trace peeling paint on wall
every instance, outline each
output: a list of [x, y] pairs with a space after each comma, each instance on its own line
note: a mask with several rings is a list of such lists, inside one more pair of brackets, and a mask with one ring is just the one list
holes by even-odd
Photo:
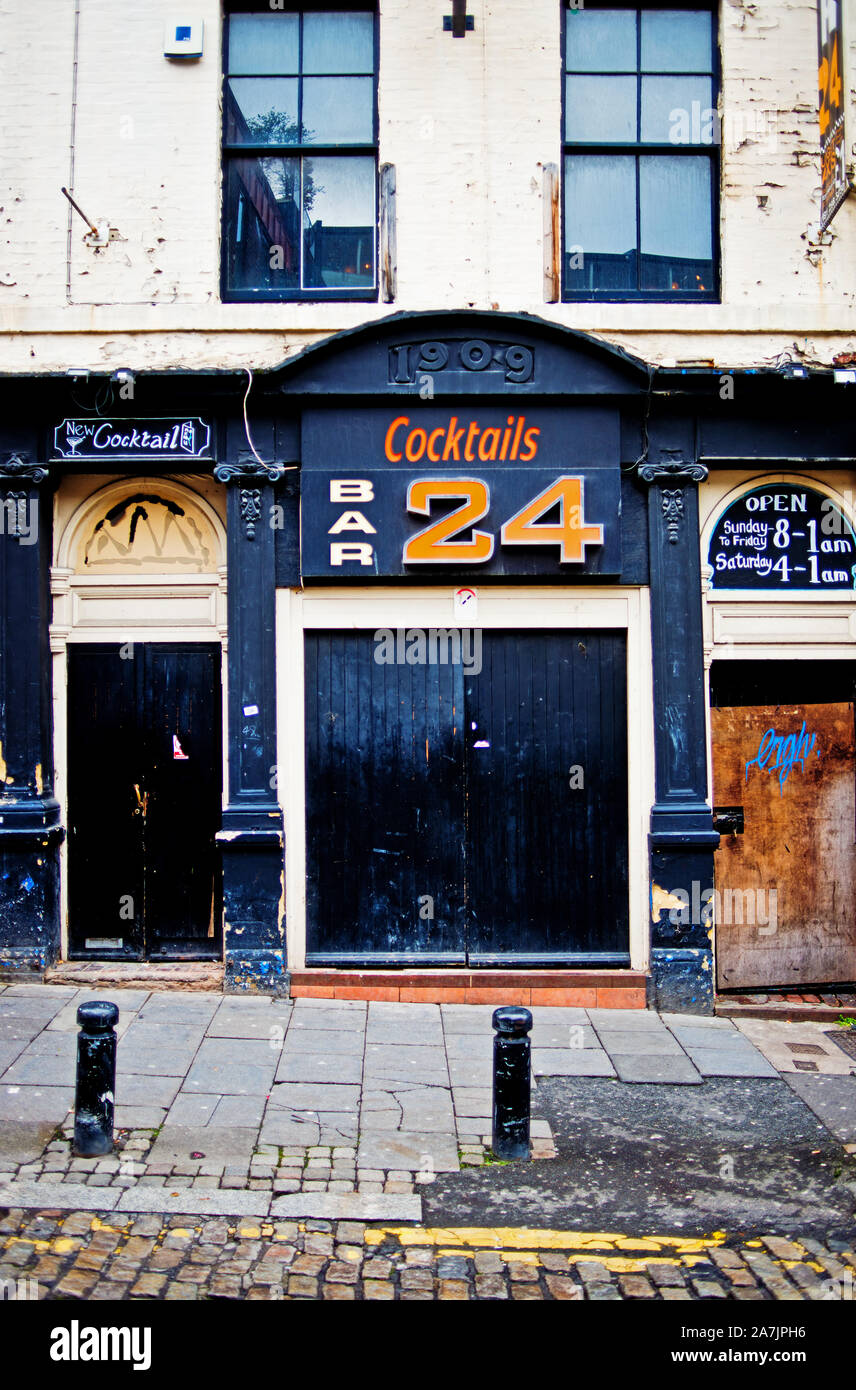
[[[543, 291], [543, 207], [539, 171], [561, 157], [560, 7], [552, 0], [471, 0], [477, 24], [465, 43], [450, 43], [430, 7], [383, 0], [380, 29], [379, 160], [397, 167], [398, 309], [491, 308], [534, 313], [571, 327], [584, 328], [651, 361], [700, 362], [735, 368], [771, 361], [798, 338], [806, 363], [830, 364], [836, 354], [855, 349], [856, 261], [850, 253], [856, 229], [856, 198], [846, 200], [826, 238], [819, 238], [820, 159], [816, 95], [816, 3], [812, 0], [725, 0], [720, 13], [722, 147], [721, 210], [724, 304], [700, 306], [544, 303]], [[65, 371], [73, 333], [75, 363], [93, 370], [273, 366], [309, 342], [389, 313], [384, 304], [221, 305], [219, 298], [220, 220], [220, 5], [206, 0], [195, 6], [206, 23], [206, 59], [180, 68], [164, 62], [152, 15], [163, 3], [128, 8], [116, 26], [112, 0], [91, 0], [80, 34], [74, 188], [89, 216], [117, 227], [124, 238], [96, 252], [82, 242], [83, 224], [72, 235], [71, 304], [65, 298], [67, 206], [57, 191], [66, 180], [72, 80], [73, 7], [52, 4], [50, 27], [36, 30], [24, 3], [4, 7], [4, 36], [17, 64], [0, 92], [0, 156], [11, 191], [2, 213], [3, 361], [10, 372], [41, 370]], [[851, 148], [856, 125], [853, 85], [856, 29], [846, 36]], [[32, 79], [33, 70], [51, 70], [52, 120], [43, 121], [43, 93]]]

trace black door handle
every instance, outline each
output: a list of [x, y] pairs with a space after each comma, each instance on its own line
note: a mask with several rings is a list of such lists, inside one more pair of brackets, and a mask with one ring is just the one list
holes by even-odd
[[730, 834], [735, 835], [744, 834], [744, 808], [741, 806], [713, 807], [713, 828], [721, 834]]

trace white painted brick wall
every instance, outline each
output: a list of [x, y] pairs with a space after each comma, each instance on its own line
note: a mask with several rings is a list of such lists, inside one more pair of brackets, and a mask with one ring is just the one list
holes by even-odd
[[[380, 159], [397, 165], [399, 294], [396, 305], [222, 305], [219, 300], [221, 15], [218, 0], [192, 0], [187, 13], [205, 20], [205, 55], [199, 63], [170, 63], [161, 55], [164, 19], [177, 13], [173, 0], [119, 6], [112, 0], [81, 0], [74, 182], [77, 199], [94, 220], [108, 219], [123, 238], [97, 253], [83, 244], [84, 223], [73, 216], [71, 270], [66, 264], [68, 208], [59, 191], [69, 178], [75, 0], [0, 0], [0, 371], [57, 370], [67, 367], [272, 365], [312, 339], [397, 310], [476, 307], [526, 311], [598, 334], [644, 357], [740, 366], [760, 364], [795, 346], [809, 361], [830, 362], [836, 353], [856, 350], [856, 195], [848, 200], [820, 245], [815, 0], [723, 0], [720, 19], [725, 127], [722, 191], [723, 304], [719, 305], [545, 305], [542, 296], [542, 165], [560, 162], [560, 0], [469, 0], [476, 30], [460, 41], [441, 29], [450, 0], [381, 0]], [[856, 140], [856, 0], [845, 0], [851, 148]]]

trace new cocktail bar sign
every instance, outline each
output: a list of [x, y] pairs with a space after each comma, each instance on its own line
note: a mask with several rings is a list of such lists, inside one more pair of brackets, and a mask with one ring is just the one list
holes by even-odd
[[168, 417], [151, 419], [65, 419], [54, 431], [54, 455], [63, 459], [136, 460], [150, 458], [187, 460], [210, 458], [210, 426], [197, 417], [191, 418]]

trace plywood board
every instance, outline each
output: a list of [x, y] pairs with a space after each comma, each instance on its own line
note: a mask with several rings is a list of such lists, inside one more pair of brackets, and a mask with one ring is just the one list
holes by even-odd
[[856, 980], [856, 836], [854, 711], [852, 703], [726, 707], [712, 710], [714, 806], [743, 806], [745, 831], [743, 835], [723, 835], [715, 861], [714, 913], [719, 989], [829, 983]]

